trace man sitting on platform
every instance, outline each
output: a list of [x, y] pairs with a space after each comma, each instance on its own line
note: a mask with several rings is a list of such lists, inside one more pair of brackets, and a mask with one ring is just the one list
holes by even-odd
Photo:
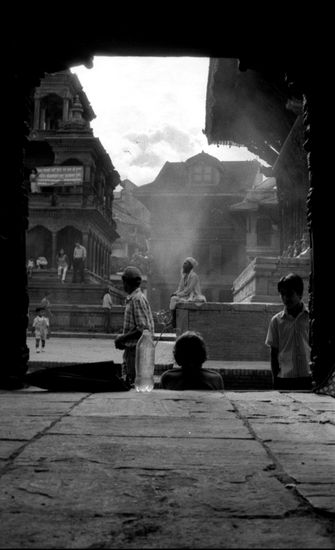
[[160, 388], [170, 390], [223, 390], [224, 386], [222, 376], [217, 372], [211, 369], [202, 368], [203, 363], [207, 360], [207, 351], [205, 343], [199, 332], [187, 331], [178, 337], [175, 344], [173, 353], [176, 362], [181, 368], [175, 367], [164, 372], [160, 381]]
[[206, 303], [206, 297], [202, 294], [200, 286], [200, 279], [194, 269], [199, 263], [192, 257], [187, 257], [184, 261], [182, 266], [180, 282], [177, 290], [171, 295], [170, 299], [171, 323], [173, 328], [176, 328], [176, 307], [178, 303], [185, 302], [192, 302], [198, 304]]

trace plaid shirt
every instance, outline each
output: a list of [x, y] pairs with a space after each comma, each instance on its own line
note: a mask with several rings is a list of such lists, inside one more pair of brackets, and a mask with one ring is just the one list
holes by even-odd
[[[142, 292], [140, 288], [136, 288], [131, 294], [127, 296], [125, 307], [123, 329], [123, 334], [135, 329], [142, 331], [146, 328], [150, 330], [154, 334], [154, 322], [149, 302]], [[136, 339], [126, 341], [126, 347], [135, 347], [138, 340]]]
[[306, 377], [311, 374], [309, 365], [310, 357], [309, 334], [309, 314], [304, 304], [303, 308], [296, 318], [290, 315], [285, 306], [284, 310], [273, 316], [270, 322], [265, 344], [278, 349], [278, 358], [280, 370], [278, 378]]

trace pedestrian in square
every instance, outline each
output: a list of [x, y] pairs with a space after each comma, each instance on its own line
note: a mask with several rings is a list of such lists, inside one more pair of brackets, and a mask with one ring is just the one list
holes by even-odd
[[50, 292], [48, 291], [46, 291], [41, 299], [39, 307], [43, 309], [44, 312], [46, 317], [49, 319], [49, 323], [52, 315], [51, 308], [50, 296]]
[[33, 321], [33, 331], [35, 338], [35, 345], [36, 353], [40, 353], [40, 342], [41, 344], [41, 351], [44, 352], [45, 350], [45, 346], [49, 328], [49, 319], [45, 315], [43, 308], [39, 307], [36, 310], [36, 315]]
[[135, 376], [136, 345], [139, 339], [142, 335], [144, 329], [148, 329], [154, 335], [154, 321], [150, 305], [146, 297], [140, 288], [142, 277], [140, 270], [132, 265], [125, 268], [122, 277], [123, 285], [124, 289], [127, 294], [124, 314], [123, 333], [117, 336], [114, 343], [117, 349], [124, 350], [122, 370], [123, 370], [123, 377], [128, 384], [132, 387], [134, 386]]

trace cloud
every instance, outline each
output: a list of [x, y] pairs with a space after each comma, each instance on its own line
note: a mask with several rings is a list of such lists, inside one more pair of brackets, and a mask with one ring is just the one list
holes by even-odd
[[195, 148], [195, 141], [194, 136], [172, 125], [164, 125], [161, 129], [157, 129], [148, 133], [128, 133], [124, 138], [129, 141], [129, 149], [132, 153], [132, 157], [127, 160], [132, 167], [138, 166], [139, 170], [144, 167], [156, 169], [156, 175], [166, 161], [173, 162], [183, 161], [194, 154]]
[[183, 162], [203, 150], [221, 160], [249, 160], [254, 157], [245, 148], [208, 146], [206, 137], [202, 133], [205, 123], [205, 100], [209, 59], [205, 58], [113, 57], [95, 57], [93, 69], [87, 69], [82, 66], [72, 69], [77, 75], [97, 116], [91, 123], [95, 137], [98, 137], [122, 179], [130, 179], [137, 185], [148, 183], [155, 179], [165, 162]]

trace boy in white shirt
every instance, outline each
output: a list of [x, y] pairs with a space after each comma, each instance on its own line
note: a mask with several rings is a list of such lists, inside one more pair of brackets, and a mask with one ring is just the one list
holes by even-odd
[[273, 377], [273, 389], [311, 389], [312, 385], [310, 366], [309, 323], [309, 314], [302, 300], [304, 286], [302, 278], [294, 273], [290, 273], [279, 280], [277, 287], [285, 307], [282, 311], [273, 316], [270, 322], [265, 343], [271, 348], [271, 366]]

